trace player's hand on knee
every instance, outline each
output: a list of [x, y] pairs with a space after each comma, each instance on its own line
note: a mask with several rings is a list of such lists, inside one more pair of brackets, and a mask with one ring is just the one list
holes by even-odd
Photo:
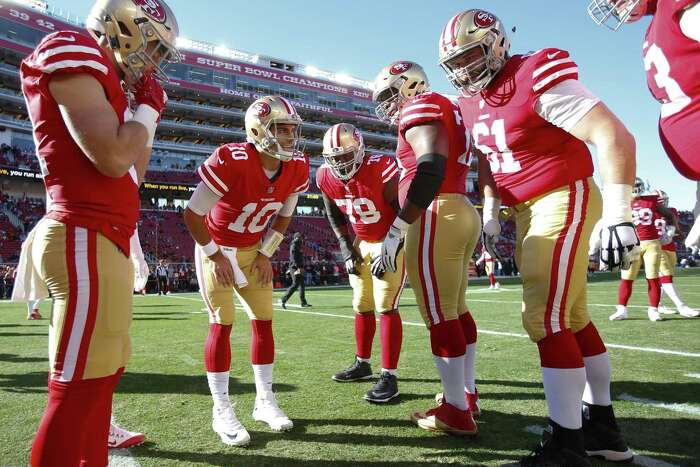
[[633, 262], [640, 260], [640, 241], [634, 226], [633, 222], [623, 222], [612, 225], [603, 225], [600, 231], [600, 254], [601, 270], [611, 271], [626, 270], [630, 268]]
[[259, 282], [264, 285], [270, 283], [273, 277], [273, 272], [270, 260], [264, 255], [258, 254], [253, 263], [251, 267], [251, 272], [258, 277]]
[[234, 275], [232, 265], [228, 258], [227, 259], [220, 250], [210, 258], [214, 263], [214, 271], [217, 282], [227, 287], [230, 287], [234, 285]]
[[362, 263], [363, 260], [360, 254], [357, 250], [348, 240], [343, 237], [340, 241], [340, 247], [341, 253], [343, 257], [346, 269], [348, 274], [359, 275], [359, 272], [357, 268], [357, 264]]

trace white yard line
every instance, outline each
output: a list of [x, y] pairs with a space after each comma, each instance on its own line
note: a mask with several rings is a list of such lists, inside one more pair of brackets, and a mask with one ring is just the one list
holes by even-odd
[[668, 410], [688, 415], [700, 416], [700, 407], [691, 404], [669, 403], [636, 397], [625, 393], [624, 393], [617, 397], [621, 400], [632, 402], [654, 407]]
[[687, 377], [700, 379], [700, 373], [688, 373], [684, 375]]
[[140, 467], [141, 465], [132, 455], [128, 449], [111, 449], [109, 452], [109, 467]]
[[[628, 345], [606, 343], [607, 347], [611, 348], [636, 351], [696, 358], [700, 358], [700, 353], [685, 352], [656, 348], [632, 346]], [[300, 307], [299, 305], [293, 305], [287, 304], [286, 310], [278, 306], [274, 307], [276, 311], [308, 315], [339, 318], [344, 319], [354, 320], [354, 316], [303, 310], [299, 309], [289, 309]], [[489, 330], [479, 328], [478, 332], [482, 334], [509, 337], [524, 338], [528, 338], [527, 334]], [[201, 298], [196, 298], [170, 295], [169, 297], [193, 301], [201, 302]], [[417, 323], [403, 320], [403, 324], [410, 326], [424, 327], [424, 323]]]

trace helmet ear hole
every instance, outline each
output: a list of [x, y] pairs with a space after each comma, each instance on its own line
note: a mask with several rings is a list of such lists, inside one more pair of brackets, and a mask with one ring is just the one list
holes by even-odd
[[256, 137], [259, 136], [259, 133], [257, 129], [253, 128], [251, 128], [251, 131]]
[[116, 24], [118, 24], [121, 34], [128, 37], [132, 37], [132, 35], [125, 23], [121, 21], [120, 21]]

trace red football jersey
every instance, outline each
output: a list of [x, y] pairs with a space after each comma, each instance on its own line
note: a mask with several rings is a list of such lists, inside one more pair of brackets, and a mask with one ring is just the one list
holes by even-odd
[[206, 223], [210, 234], [217, 245], [233, 247], [246, 247], [256, 244], [262, 237], [270, 220], [283, 206], [285, 201], [292, 195], [302, 193], [308, 189], [309, 177], [309, 163], [307, 157], [302, 154], [296, 155], [292, 160], [282, 163], [281, 173], [272, 182], [266, 175], [260, 161], [260, 155], [252, 143], [233, 143], [218, 147], [213, 153], [197, 170], [201, 179], [213, 192], [221, 197], [214, 207], [206, 216]]
[[[667, 226], [667, 222], [666, 218], [661, 215], [657, 212], [654, 220], [654, 224], [660, 237], [665, 233]], [[679, 237], [681, 233], [677, 232], [675, 233], [673, 241], [667, 244], [662, 245], [663, 250], [675, 252], [676, 250], [675, 239]], [[679, 215], [678, 211], [674, 208], [670, 208], [671, 211], [676, 219], [679, 219]]]
[[475, 147], [486, 154], [503, 203], [510, 206], [529, 200], [575, 181], [590, 177], [593, 173], [592, 159], [586, 144], [565, 131], [542, 118], [535, 109], [539, 97], [554, 86], [569, 79], [578, 79], [578, 68], [565, 50], [550, 48], [526, 55], [516, 55], [509, 59], [487, 90], [476, 96], [460, 96], [459, 107], [466, 126], [471, 128]]
[[400, 110], [398, 143], [396, 152], [401, 171], [399, 186], [399, 199], [402, 207], [405, 201], [410, 184], [414, 177], [417, 169], [416, 156], [412, 148], [405, 138], [405, 133], [412, 127], [436, 121], [443, 123], [447, 130], [449, 141], [449, 152], [445, 169], [445, 178], [438, 193], [451, 193], [466, 194], [466, 182], [469, 166], [470, 143], [460, 116], [457, 107], [446, 97], [434, 92], [426, 92], [415, 97], [404, 104]]
[[685, 36], [679, 26], [680, 13], [690, 5], [695, 4], [697, 0], [658, 0], [657, 10], [647, 30], [643, 50], [648, 87], [654, 98], [662, 104], [659, 125], [662, 142], [669, 156], [681, 175], [700, 181], [700, 154], [696, 151], [700, 141], [699, 129], [700, 125], [700, 43]]
[[654, 222], [655, 218], [660, 217], [657, 211], [658, 201], [658, 197], [654, 195], [636, 196], [632, 201], [632, 212], [634, 225], [640, 240], [658, 240], [660, 237]]
[[138, 217], [140, 204], [135, 168], [121, 178], [108, 177], [100, 173], [75, 142], [64, 122], [58, 106], [50, 94], [49, 83], [53, 76], [71, 74], [89, 74], [99, 81], [121, 124], [131, 117], [127, 97], [122, 88], [119, 76], [115, 67], [93, 38], [86, 34], [70, 31], [61, 31], [46, 36], [32, 53], [22, 61], [20, 68], [21, 83], [33, 129], [37, 155], [40, 164], [50, 206], [46, 216], [64, 223], [98, 231], [117, 245], [125, 254], [129, 255], [129, 240], [135, 228]]
[[348, 216], [354, 232], [362, 240], [374, 242], [383, 240], [396, 216], [396, 211], [384, 198], [384, 185], [398, 174], [399, 169], [395, 159], [384, 155], [366, 155], [360, 168], [347, 183], [334, 176], [330, 167], [326, 164], [322, 165], [316, 172], [316, 183], [323, 193], [335, 202], [342, 212]]

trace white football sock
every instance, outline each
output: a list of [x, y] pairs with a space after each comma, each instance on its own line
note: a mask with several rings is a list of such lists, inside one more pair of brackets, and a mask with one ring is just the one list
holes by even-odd
[[464, 355], [457, 357], [440, 357], [434, 355], [435, 363], [441, 378], [443, 389], [444, 399], [452, 405], [461, 410], [467, 409], [464, 393], [464, 369], [465, 365], [464, 361], [465, 357]]
[[584, 357], [584, 361], [586, 378], [586, 384], [583, 396], [583, 401], [590, 404], [608, 406], [612, 404], [610, 392], [611, 374], [611, 366], [608, 352], [590, 357]]
[[356, 355], [356, 360], [360, 362], [364, 362], [369, 363], [371, 362], [371, 359], [367, 359], [358, 357]]
[[544, 387], [550, 418], [558, 424], [567, 429], [580, 429], [582, 425], [582, 397], [586, 383], [586, 368], [543, 368], [542, 371]]
[[475, 375], [476, 343], [467, 345], [465, 355], [464, 365], [465, 379], [465, 383], [464, 388], [467, 393], [472, 394], [476, 394]]
[[252, 364], [253, 368], [257, 397], [263, 399], [272, 394], [273, 366], [274, 364], [269, 364], [260, 365]]
[[215, 407], [223, 407], [230, 404], [229, 395], [229, 371], [224, 372], [207, 372], [207, 378], [209, 387], [214, 403]]
[[672, 283], [661, 283], [662, 292], [666, 294], [673, 302], [676, 306], [678, 308], [682, 307], [684, 304], [682, 300], [679, 296], [674, 284]]
[[397, 374], [397, 370], [395, 369], [389, 369], [381, 368], [381, 373], [383, 373], [385, 372], [395, 376]]

